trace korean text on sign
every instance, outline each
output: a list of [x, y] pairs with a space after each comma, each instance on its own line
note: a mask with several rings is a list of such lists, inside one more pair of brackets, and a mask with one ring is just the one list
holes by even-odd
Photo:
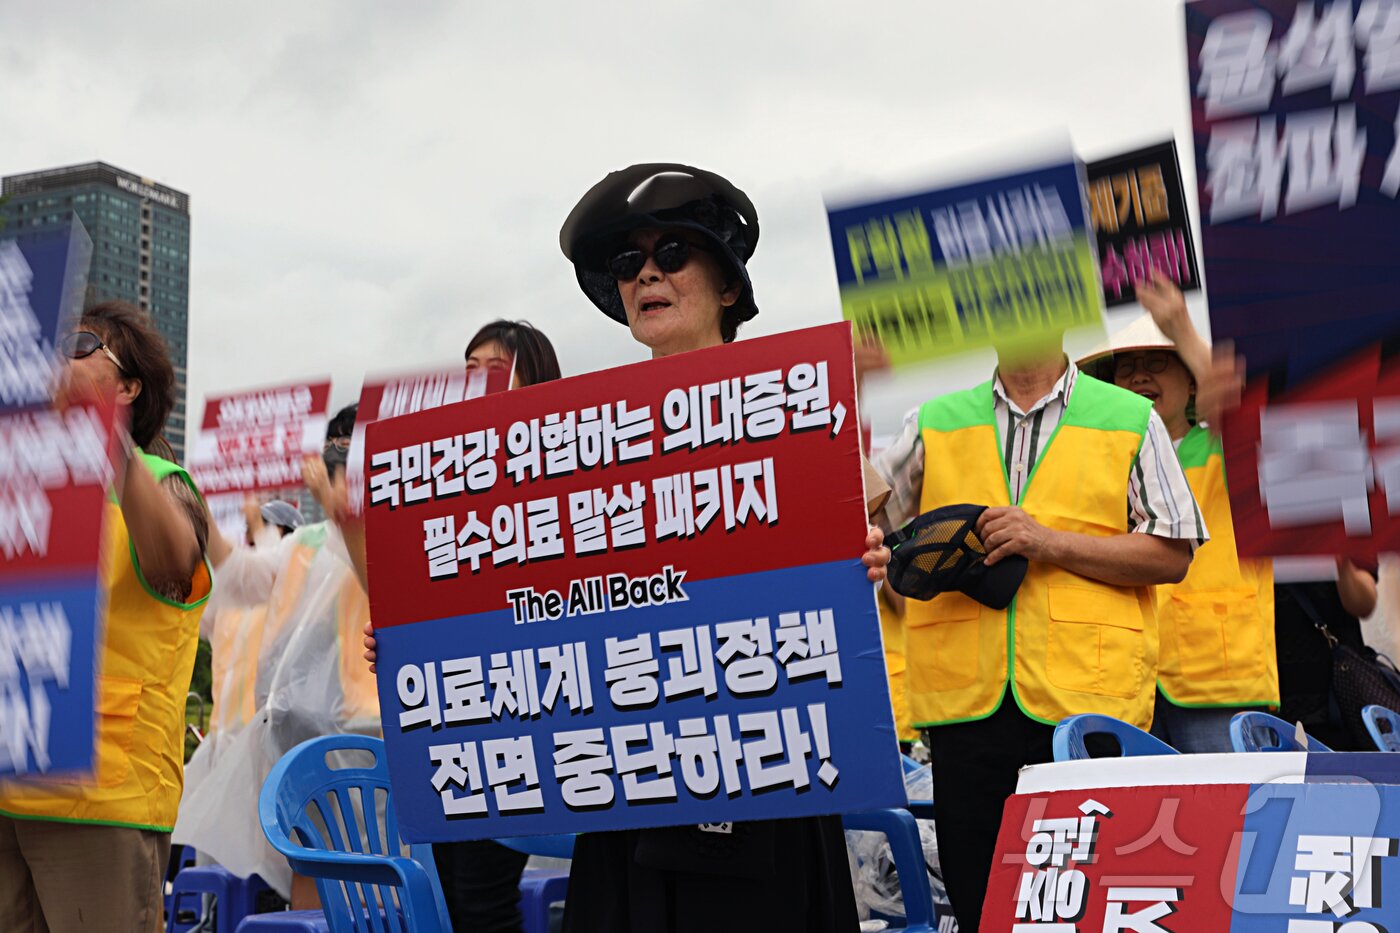
[[1068, 152], [1060, 163], [968, 184], [827, 210], [844, 315], [860, 332], [878, 335], [895, 366], [1082, 327], [1100, 326], [1102, 302], [1079, 165]]
[[1224, 440], [1237, 542], [1243, 555], [1334, 553], [1369, 559], [1378, 552], [1400, 548], [1400, 518], [1388, 411], [1400, 402], [1400, 365], [1386, 348], [1400, 337], [1400, 264], [1400, 132], [1400, 10], [1392, 0], [1199, 0], [1185, 8], [1205, 272], [1210, 281], [1212, 333], [1232, 341], [1249, 366], [1245, 405], [1226, 423]]
[[94, 738], [94, 657], [99, 628], [100, 565], [104, 501], [112, 470], [108, 459], [113, 412], [92, 407], [71, 407], [64, 411], [34, 409], [0, 415], [0, 775], [18, 776], [84, 772], [91, 768]]
[[367, 432], [367, 517], [372, 605], [379, 639], [380, 693], [392, 774], [406, 834], [425, 839], [451, 839], [840, 812], [902, 795], [897, 760], [882, 743], [892, 732], [871, 590], [858, 559], [865, 530], [855, 419], [849, 326], [832, 325], [568, 380], [369, 425]]
[[1097, 241], [1101, 276], [1106, 306], [1112, 307], [1134, 301], [1137, 284], [1161, 272], [1185, 291], [1200, 289], [1200, 281], [1175, 145], [1171, 141], [1085, 165], [1091, 222]]

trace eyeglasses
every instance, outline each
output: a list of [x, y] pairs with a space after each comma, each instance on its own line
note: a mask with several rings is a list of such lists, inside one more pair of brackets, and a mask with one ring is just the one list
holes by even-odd
[[634, 279], [645, 265], [649, 256], [654, 259], [658, 268], [665, 273], [670, 274], [680, 271], [689, 260], [691, 249], [711, 250], [709, 246], [688, 241], [678, 236], [669, 236], [659, 240], [650, 253], [635, 247], [617, 253], [607, 261], [607, 269], [612, 276], [619, 281]]
[[1115, 357], [1114, 362], [1115, 379], [1128, 379], [1134, 374], [1140, 361], [1143, 370], [1150, 374], [1159, 374], [1165, 371], [1168, 365], [1171, 354], [1164, 351], [1152, 351], [1137, 355], [1120, 355]]
[[343, 436], [338, 436], [325, 439], [323, 450], [331, 450], [332, 448], [347, 453], [351, 445], [351, 437]]
[[75, 331], [64, 336], [59, 342], [59, 349], [67, 358], [75, 360], [85, 358], [100, 350], [108, 357], [122, 375], [126, 375], [126, 371], [118, 359], [97, 334], [85, 331]]

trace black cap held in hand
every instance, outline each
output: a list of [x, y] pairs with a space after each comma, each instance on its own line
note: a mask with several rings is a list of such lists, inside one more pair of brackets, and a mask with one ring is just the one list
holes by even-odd
[[1028, 559], [1019, 555], [1005, 557], [989, 568], [984, 562], [986, 550], [976, 533], [976, 522], [987, 506], [959, 504], [939, 508], [919, 515], [885, 541], [893, 553], [888, 569], [888, 583], [895, 591], [909, 598], [925, 601], [945, 592], [958, 591], [993, 609], [1005, 609], [1013, 599], [1028, 569]]

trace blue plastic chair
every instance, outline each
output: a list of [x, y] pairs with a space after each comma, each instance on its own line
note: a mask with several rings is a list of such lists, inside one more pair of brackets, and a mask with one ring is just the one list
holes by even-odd
[[[184, 933], [196, 927], [203, 918], [203, 896], [208, 894], [214, 897], [215, 933], [234, 933], [244, 918], [256, 913], [258, 895], [269, 888], [257, 874], [243, 879], [220, 865], [192, 866], [181, 869], [174, 880], [168, 902], [166, 928], [169, 933]], [[192, 907], [186, 906], [193, 900]]]
[[1362, 709], [1361, 716], [1368, 732], [1379, 750], [1390, 752], [1400, 752], [1400, 714], [1385, 707], [1377, 705], [1368, 705]]
[[329, 933], [330, 928], [324, 913], [319, 910], [301, 910], [259, 914], [248, 917], [237, 927], [236, 933]]
[[905, 933], [934, 933], [936, 920], [921, 839], [916, 820], [906, 809], [885, 809], [846, 815], [842, 818], [845, 829], [883, 833], [889, 841], [905, 910]]
[[174, 918], [173, 905], [174, 877], [186, 868], [194, 867], [197, 859], [197, 853], [193, 846], [184, 845], [179, 848], [179, 860], [175, 868], [174, 876], [169, 876], [163, 887], [163, 909], [166, 920], [166, 931], [170, 930]]
[[1088, 735], [1109, 735], [1116, 739], [1122, 757], [1169, 755], [1180, 754], [1174, 748], [1143, 730], [1115, 718], [1098, 714], [1080, 714], [1065, 718], [1055, 728], [1052, 741], [1053, 757], [1056, 762], [1092, 759], [1084, 741]]
[[[522, 877], [520, 887], [521, 891], [520, 906], [523, 933], [548, 933], [551, 905], [566, 899], [568, 884], [568, 873], [564, 871], [544, 870], [527, 870]], [[499, 838], [496, 842], [523, 854], [562, 859], [572, 859], [575, 838], [574, 834], [555, 834], [543, 836]]]
[[1299, 743], [1295, 736], [1296, 727], [1284, 720], [1261, 711], [1246, 711], [1235, 715], [1230, 722], [1230, 740], [1235, 752], [1331, 752], [1329, 747], [1308, 735], [1306, 745]]
[[[259, 796], [259, 816], [265, 836], [298, 873], [315, 878], [328, 928], [335, 933], [452, 933], [429, 844], [412, 845], [406, 858], [398, 831], [382, 740], [363, 736], [337, 735], [307, 740], [282, 757], [266, 779]], [[328, 764], [327, 755], [331, 753], [361, 752], [372, 756], [372, 765], [361, 767]], [[376, 818], [376, 798], [384, 797], [384, 825]]]

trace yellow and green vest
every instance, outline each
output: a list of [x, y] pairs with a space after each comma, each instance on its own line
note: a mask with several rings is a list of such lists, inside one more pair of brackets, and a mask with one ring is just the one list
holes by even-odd
[[[155, 593], [144, 578], [119, 505], [107, 501], [102, 577], [107, 607], [96, 687], [97, 717], [93, 774], [80, 778], [53, 777], [15, 782], [0, 782], [0, 814], [18, 818], [110, 825], [166, 832], [173, 827], [183, 787], [185, 700], [196, 654], [199, 618], [210, 592], [210, 570], [203, 559], [195, 575], [188, 603], [175, 603]], [[187, 473], [177, 465], [142, 452], [139, 461], [160, 481], [174, 474], [195, 489]]]
[[1197, 550], [1187, 576], [1181, 583], [1156, 587], [1160, 632], [1159, 687], [1165, 698], [1178, 706], [1195, 707], [1277, 706], [1279, 701], [1278, 671], [1274, 632], [1273, 576], [1271, 562], [1238, 559], [1220, 441], [1198, 424], [1183, 437], [1176, 451], [1212, 538]]
[[[960, 593], [944, 593], [927, 602], [909, 601], [905, 619], [908, 692], [913, 723], [922, 727], [982, 719], [997, 711], [1008, 688], [1025, 715], [1050, 724], [1076, 713], [1103, 713], [1144, 728], [1150, 727], [1156, 684], [1158, 637], [1154, 597], [1150, 587], [1121, 587], [1098, 582], [1045, 563], [1033, 562], [1008, 609], [993, 610]], [[920, 511], [961, 503], [1001, 506], [1018, 505], [1047, 529], [1108, 537], [1129, 532], [1128, 480], [1142, 444], [1152, 406], [1146, 398], [1080, 374], [1060, 423], [1033, 466], [1019, 502], [1013, 503], [994, 416], [992, 382], [925, 403], [919, 414], [924, 453], [924, 475]]]

